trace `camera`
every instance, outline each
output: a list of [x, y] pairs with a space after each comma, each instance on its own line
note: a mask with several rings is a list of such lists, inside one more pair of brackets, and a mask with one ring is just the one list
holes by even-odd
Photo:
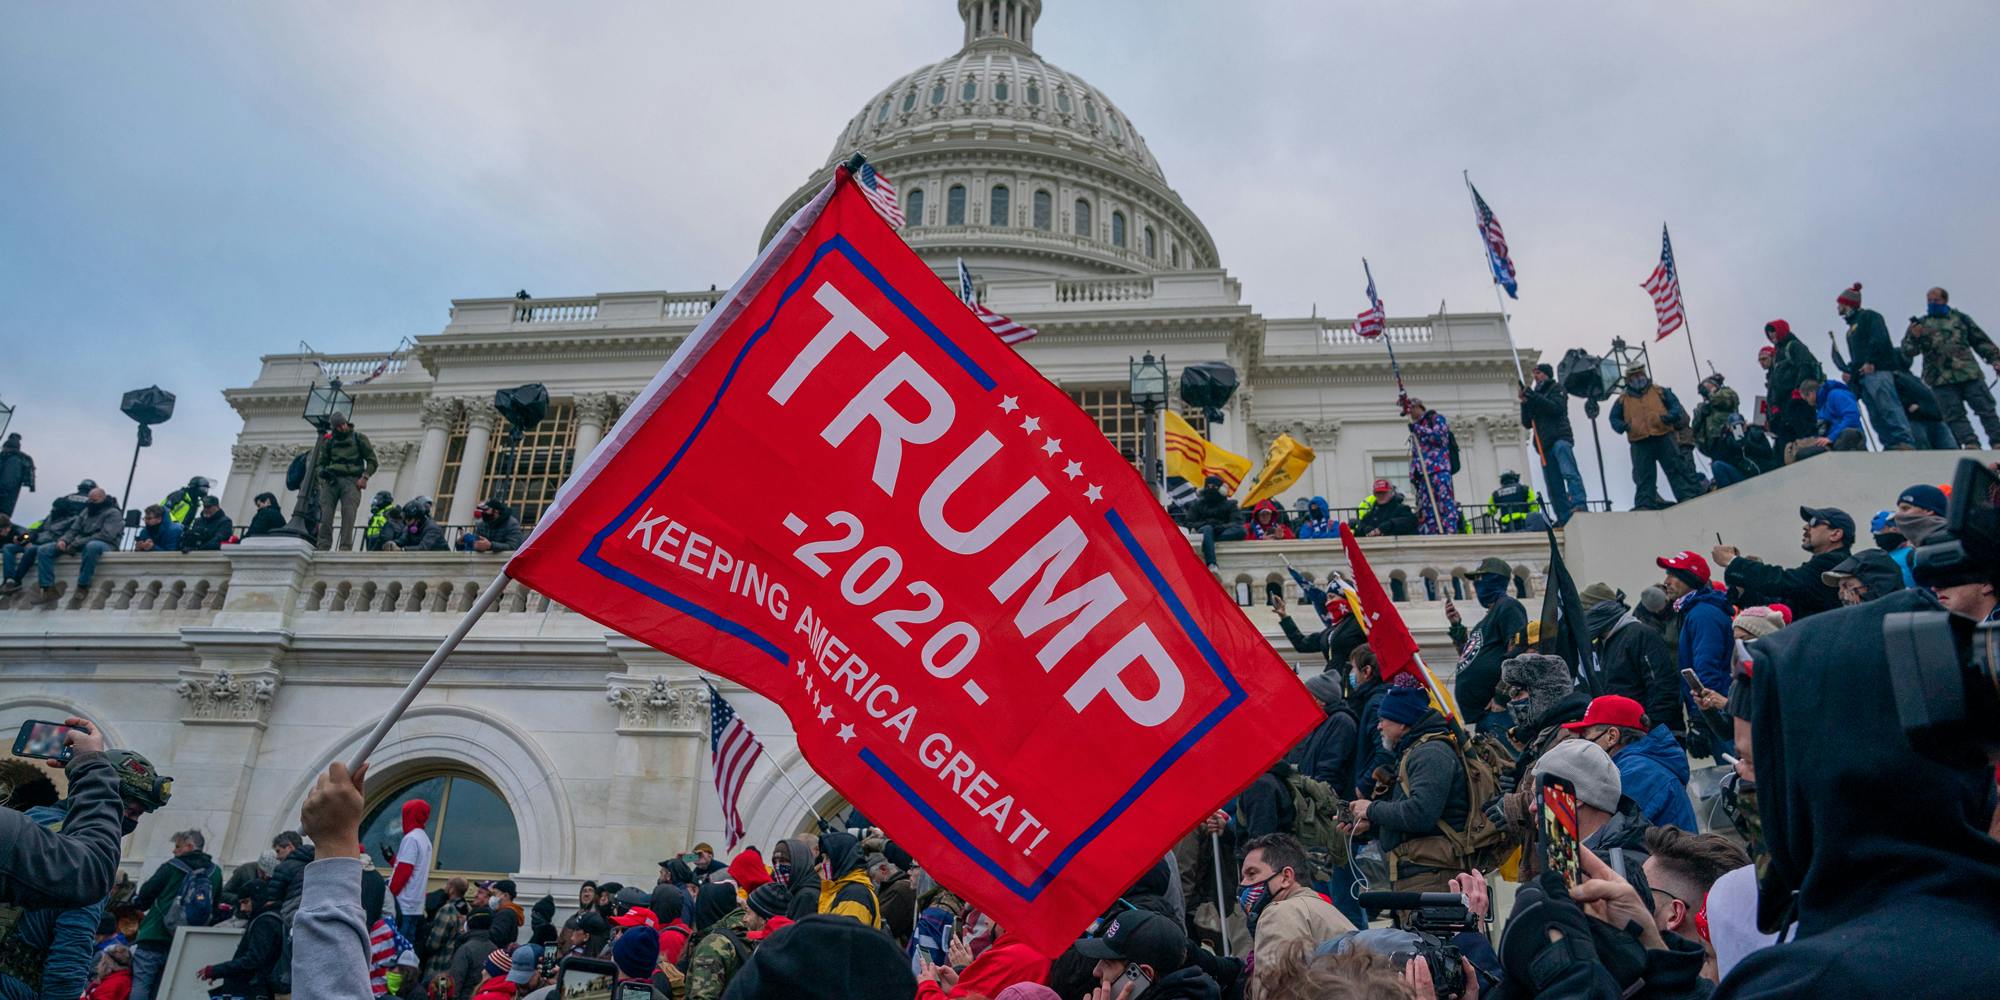
[[[1899, 721], [1914, 748], [1933, 759], [1956, 764], [1979, 758], [2000, 761], [2000, 621], [1973, 622], [1947, 611], [1890, 614], [1883, 622], [1885, 648], [1893, 668], [1890, 674]], [[1915, 552], [1912, 567], [1917, 583], [1934, 588], [1988, 582], [2000, 587], [2000, 474], [1972, 459], [1962, 459], [1955, 473], [1947, 522], [1950, 538], [1924, 545]]]
[[[1451, 939], [1458, 933], [1477, 930], [1480, 917], [1471, 912], [1463, 895], [1459, 893], [1362, 892], [1356, 896], [1363, 909], [1398, 912], [1397, 925], [1404, 930], [1395, 932], [1402, 942], [1376, 941], [1356, 941], [1358, 945], [1381, 951], [1380, 945], [1386, 945], [1392, 950], [1386, 953], [1400, 966], [1411, 960], [1422, 959], [1428, 966], [1437, 996], [1442, 1000], [1455, 1000], [1465, 995], [1467, 984], [1460, 951]], [[1360, 933], [1374, 935], [1382, 932], [1366, 931]]]

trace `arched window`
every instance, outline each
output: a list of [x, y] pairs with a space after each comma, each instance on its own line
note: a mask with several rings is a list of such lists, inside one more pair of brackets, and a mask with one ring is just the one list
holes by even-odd
[[969, 76], [964, 79], [961, 91], [961, 99], [966, 102], [970, 102], [976, 99], [978, 91], [977, 78]]
[[1052, 197], [1049, 191], [1043, 190], [1037, 190], [1033, 197], [1033, 214], [1032, 223], [1034, 228], [1045, 231], [1052, 230]]
[[520, 864], [519, 837], [515, 817], [507, 803], [484, 779], [462, 767], [442, 767], [414, 777], [372, 805], [361, 824], [361, 847], [373, 857], [379, 870], [393, 871], [393, 854], [402, 837], [401, 809], [405, 802], [420, 798], [431, 805], [431, 816], [426, 826], [434, 845], [432, 880], [437, 885], [454, 875], [502, 877], [516, 873]]
[[1042, 102], [1041, 90], [1038, 81], [1031, 77], [1025, 84], [1024, 94], [1026, 101], [1030, 106], [1039, 107]]
[[1010, 189], [1005, 185], [996, 185], [991, 190], [989, 196], [989, 226], [1006, 226], [1010, 224]]
[[1112, 242], [1115, 247], [1123, 248], [1127, 246], [1127, 227], [1126, 218], [1122, 212], [1114, 211], [1111, 216], [1112, 236]]
[[891, 109], [891, 98], [884, 97], [877, 114], [876, 119], [878, 124], [884, 122], [888, 119]]
[[954, 184], [948, 189], [945, 225], [964, 225], [966, 220], [966, 191], [963, 185]]
[[947, 85], [945, 80], [939, 79], [935, 83], [932, 89], [929, 103], [934, 106], [943, 105], [947, 92]]
[[1122, 142], [1124, 138], [1124, 132], [1117, 115], [1107, 112], [1106, 116], [1111, 134], [1117, 140]]
[[1150, 225], [1143, 228], [1143, 247], [1145, 255], [1150, 259], [1157, 257], [1156, 231]]
[[1008, 102], [1010, 92], [1009, 81], [1004, 75], [995, 79], [993, 86], [993, 97], [996, 102]]
[[1091, 213], [1091, 206], [1087, 200], [1078, 197], [1074, 205], [1075, 234], [1081, 236], [1088, 237], [1092, 236]]
[[921, 188], [914, 187], [909, 190], [904, 203], [906, 221], [909, 226], [918, 226], [923, 224], [923, 216], [925, 204], [925, 191]]
[[1099, 119], [1097, 106], [1093, 99], [1086, 97], [1084, 101], [1084, 106], [1085, 116], [1088, 122], [1096, 125]]

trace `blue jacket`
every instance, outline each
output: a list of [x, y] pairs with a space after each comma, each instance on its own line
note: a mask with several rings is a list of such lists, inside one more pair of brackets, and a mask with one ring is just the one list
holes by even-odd
[[1679, 610], [1682, 620], [1678, 643], [1678, 660], [1680, 669], [1692, 669], [1705, 687], [1726, 695], [1730, 688], [1734, 642], [1731, 613], [1727, 598], [1722, 592], [1709, 589], [1694, 592], [1681, 599]]
[[1860, 431], [1862, 426], [1859, 406], [1851, 389], [1844, 383], [1838, 380], [1829, 380], [1821, 385], [1816, 409], [1823, 436], [1834, 440], [1847, 430]]
[[1900, 570], [1903, 578], [1905, 588], [1914, 588], [1916, 584], [1913, 573], [1913, 559], [1915, 546], [1905, 545], [1889, 553], [1890, 558], [1896, 563]]
[[141, 526], [136, 540], [151, 540], [154, 544], [153, 551], [166, 552], [179, 552], [184, 528], [179, 522], [163, 519], [159, 526]]
[[1328, 538], [1339, 538], [1338, 524], [1329, 518], [1329, 504], [1323, 496], [1313, 496], [1308, 503], [1306, 520], [1299, 525], [1296, 534], [1299, 539]]
[[[24, 982], [0, 974], [0, 998], [7, 1000], [40, 1000], [47, 998], [80, 996], [89, 983], [92, 970], [97, 958], [95, 951], [96, 930], [104, 911], [104, 900], [87, 906], [66, 909], [54, 908], [31, 909], [22, 914], [13, 932], [28, 948], [45, 956], [39, 990], [30, 989]], [[36, 807], [27, 811], [27, 819], [53, 831], [59, 831], [67, 816], [67, 800], [56, 805]]]
[[1665, 725], [1658, 725], [1639, 741], [1620, 750], [1613, 760], [1620, 774], [1623, 794], [1635, 802], [1648, 822], [1656, 826], [1670, 825], [1691, 832], [1698, 830], [1695, 812], [1687, 792], [1690, 770], [1686, 754]]

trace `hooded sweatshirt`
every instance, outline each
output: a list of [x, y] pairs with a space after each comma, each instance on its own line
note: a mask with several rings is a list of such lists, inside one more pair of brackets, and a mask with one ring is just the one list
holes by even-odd
[[1246, 537], [1255, 540], [1274, 540], [1291, 539], [1293, 535], [1286, 523], [1284, 513], [1273, 501], [1267, 499], [1258, 502], [1253, 508], [1251, 515], [1245, 525]]
[[431, 812], [430, 804], [422, 799], [413, 799], [404, 803], [401, 809], [404, 833], [396, 852], [395, 863], [389, 882], [389, 889], [394, 894], [399, 912], [405, 914], [418, 914], [424, 911], [424, 896], [431, 866], [433, 852], [432, 843], [425, 829]]
[[1656, 725], [1644, 738], [1621, 749], [1613, 759], [1621, 778], [1622, 793], [1636, 803], [1639, 811], [1651, 825], [1672, 826], [1689, 831], [1698, 831], [1696, 815], [1687, 793], [1690, 771], [1687, 755], [1665, 725]]
[[1860, 409], [1852, 390], [1840, 380], [1831, 380], [1821, 384], [1816, 405], [1816, 412], [1822, 435], [1836, 441], [1846, 430], [1861, 431]]
[[727, 872], [745, 894], [772, 881], [772, 877], [766, 869], [761, 855], [753, 848], [744, 851], [736, 856], [727, 867]]
[[1308, 503], [1306, 516], [1304, 521], [1297, 530], [1297, 537], [1301, 539], [1328, 538], [1339, 538], [1337, 524], [1330, 519], [1330, 507], [1327, 500], [1322, 496], [1313, 496]]
[[795, 921], [818, 911], [821, 881], [814, 862], [814, 850], [809, 841], [802, 838], [785, 840], [789, 858], [789, 871], [783, 881], [790, 897], [787, 916]]
[[864, 870], [864, 858], [858, 839], [844, 831], [824, 835], [821, 839], [821, 849], [825, 859], [819, 892], [818, 912], [850, 916], [871, 927], [881, 927], [879, 901], [872, 881]]
[[1899, 725], [1883, 634], [1884, 618], [1893, 613], [1938, 611], [1939, 604], [1928, 591], [1906, 590], [1864, 604], [1811, 617], [1751, 644], [1758, 802], [1770, 858], [1760, 885], [1760, 923], [1774, 931], [1794, 906], [1796, 939], [1748, 954], [1722, 982], [1718, 998], [1970, 997], [1991, 995], [2000, 978], [2000, 844], [1986, 832], [1996, 804], [1992, 768], [1982, 754], [1969, 753], [1948, 764], [1917, 753]]

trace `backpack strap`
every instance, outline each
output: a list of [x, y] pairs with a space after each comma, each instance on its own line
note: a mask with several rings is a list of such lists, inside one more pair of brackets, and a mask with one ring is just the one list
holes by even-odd
[[[1448, 731], [1441, 731], [1424, 736], [1404, 754], [1398, 765], [1398, 784], [1403, 788], [1405, 795], [1409, 794], [1408, 777], [1408, 761], [1411, 753], [1424, 744], [1441, 741], [1449, 744], [1460, 764], [1464, 780], [1468, 782], [1469, 793], [1470, 768], [1463, 749], [1459, 747], [1457, 739]], [[1465, 844], [1463, 833], [1453, 830], [1445, 821], [1442, 809], [1436, 826], [1453, 848], [1463, 863], [1469, 867], [1473, 859]]]

